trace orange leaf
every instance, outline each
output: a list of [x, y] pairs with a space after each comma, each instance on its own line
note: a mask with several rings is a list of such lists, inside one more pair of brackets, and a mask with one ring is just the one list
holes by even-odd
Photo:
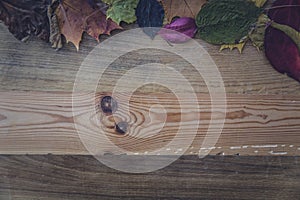
[[162, 3], [165, 10], [166, 17], [168, 22], [170, 23], [174, 17], [178, 16], [179, 17], [188, 17], [195, 18], [198, 13], [203, 5], [208, 1], [205, 0], [160, 0]]
[[90, 36], [94, 37], [98, 41], [99, 34], [110, 34], [111, 31], [115, 29], [121, 29], [121, 27], [115, 23], [110, 19], [107, 19], [106, 15], [101, 11], [99, 7], [95, 6], [93, 7], [85, 0], [61, 0], [55, 12], [58, 18], [60, 30], [62, 34], [66, 37], [67, 42], [71, 42], [75, 45], [77, 50], [79, 50], [79, 44], [81, 40], [83, 32], [87, 32]]

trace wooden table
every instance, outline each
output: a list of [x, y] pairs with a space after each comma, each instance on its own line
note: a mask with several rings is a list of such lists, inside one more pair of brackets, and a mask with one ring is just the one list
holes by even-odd
[[[219, 52], [218, 47], [197, 40], [214, 60], [222, 76], [226, 90], [227, 100], [227, 111], [218, 115], [225, 118], [224, 128], [216, 144], [206, 148], [210, 155], [200, 160], [198, 154], [212, 115], [209, 94], [204, 81], [197, 76], [192, 66], [181, 58], [171, 53], [146, 49], [129, 53], [116, 60], [97, 87], [95, 102], [105, 95], [109, 94], [121, 72], [133, 66], [148, 63], [158, 63], [181, 67], [183, 74], [189, 78], [202, 107], [200, 114], [201, 127], [191, 145], [180, 159], [163, 169], [146, 174], [128, 174], [111, 169], [97, 161], [84, 146], [78, 135], [72, 109], [72, 94], [75, 78], [81, 64], [98, 43], [85, 35], [78, 53], [70, 43], [58, 52], [50, 48], [49, 44], [33, 39], [27, 43], [19, 42], [0, 24], [0, 102], [0, 199], [187, 199], [300, 199], [300, 167], [298, 163], [300, 152], [300, 84], [290, 78], [275, 71], [265, 58], [264, 54], [248, 44], [242, 53], [226, 51]], [[163, 104], [174, 108], [169, 119], [170, 124], [153, 140], [129, 140], [116, 134], [113, 128], [107, 130], [113, 142], [130, 152], [128, 156], [140, 156], [147, 155], [151, 149], [164, 146], [174, 137], [174, 128], [179, 119], [180, 111], [177, 107], [176, 99], [168, 89], [154, 85], [149, 85], [139, 89], [131, 98], [132, 115], [125, 117], [130, 123], [134, 117], [142, 123], [150, 117], [146, 114], [154, 101], [160, 99]], [[111, 149], [105, 142], [99, 141], [104, 156], [114, 154], [123, 157]], [[171, 148], [163, 155], [148, 155], [161, 157], [176, 156], [181, 150], [177, 148]], [[84, 112], [89, 96], [82, 95], [82, 107]], [[184, 144], [192, 130], [187, 127], [185, 137], [180, 138]], [[88, 81], [82, 83], [85, 88], [94, 88]], [[123, 94], [119, 94], [116, 99], [121, 100]], [[134, 84], [137, 80], [127, 80]], [[103, 55], [103, 60], [110, 54]], [[101, 36], [101, 41], [107, 37]]]

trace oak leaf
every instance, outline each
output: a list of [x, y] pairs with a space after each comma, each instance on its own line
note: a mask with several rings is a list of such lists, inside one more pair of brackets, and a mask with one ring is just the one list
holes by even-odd
[[110, 19], [107, 19], [106, 15], [102, 12], [100, 7], [97, 5], [92, 5], [88, 1], [84, 0], [60, 0], [60, 3], [57, 8], [55, 12], [58, 18], [59, 25], [61, 32], [65, 37], [68, 42], [72, 42], [75, 46], [78, 51], [79, 49], [79, 44], [81, 40], [83, 32], [87, 32], [90, 36], [94, 37], [99, 42], [99, 34], [107, 34], [109, 35], [112, 30], [117, 29], [123, 29]]
[[168, 23], [170, 23], [174, 17], [186, 17], [195, 18], [198, 13], [203, 5], [208, 1], [206, 0], [159, 0], [161, 1], [165, 11], [166, 18]]

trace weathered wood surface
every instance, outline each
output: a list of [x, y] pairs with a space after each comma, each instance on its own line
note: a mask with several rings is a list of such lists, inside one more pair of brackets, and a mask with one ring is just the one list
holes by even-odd
[[[1, 23], [0, 26], [0, 90], [53, 91], [72, 91], [76, 74], [83, 60], [88, 54], [98, 43], [89, 37], [84, 37], [80, 51], [76, 52], [75, 47], [70, 44], [60, 51], [56, 51], [51, 49], [50, 45], [38, 40], [34, 40], [27, 43], [22, 43], [13, 37]], [[259, 52], [252, 46], [247, 46], [242, 54], [239, 54], [237, 50], [232, 52], [228, 51], [219, 52], [218, 46], [212, 46], [200, 40], [197, 40], [208, 52], [216, 63], [223, 77], [227, 93], [254, 94], [295, 95], [299, 95], [300, 87], [299, 83], [275, 71], [266, 59], [263, 52]], [[129, 54], [117, 60], [112, 67], [116, 66], [120, 68], [144, 63], [158, 62], [163, 63], [174, 63], [174, 65], [186, 66], [185, 73], [189, 75], [191, 80], [199, 85], [195, 88], [196, 92], [206, 92], [203, 82], [199, 77], [194, 75], [193, 70], [187, 63], [170, 53], [158, 51], [149, 51], [145, 50]], [[103, 92], [108, 88], [111, 88], [111, 81], [118, 77], [112, 73], [108, 77], [110, 81], [104, 82], [99, 90]], [[90, 84], [85, 86], [89, 88]], [[104, 54], [103, 59], [106, 59]]]
[[[218, 66], [225, 84], [229, 104], [226, 116], [226, 124], [217, 144], [210, 149], [210, 154], [218, 154], [218, 156], [210, 156], [200, 159], [196, 156], [183, 156], [173, 164], [161, 170], [147, 174], [127, 174], [110, 169], [91, 157], [83, 146], [74, 127], [71, 104], [71, 94], [78, 69], [85, 58], [97, 44], [93, 39], [85, 36], [79, 52], [70, 44], [58, 52], [51, 49], [49, 44], [33, 39], [28, 43], [18, 42], [0, 23], [0, 153], [0, 200], [73, 199], [199, 199], [300, 199], [300, 173], [299, 160], [300, 146], [299, 121], [300, 84], [286, 76], [278, 73], [270, 66], [263, 53], [248, 45], [243, 53], [224, 51], [220, 53], [216, 47], [199, 40], [198, 41], [209, 53]], [[180, 66], [191, 82], [198, 96], [207, 100], [200, 102], [209, 107], [207, 89], [202, 79], [196, 76], [190, 65], [173, 54], [159, 51], [140, 50], [126, 55], [114, 62], [111, 68], [116, 70], [108, 72], [97, 89], [98, 92], [109, 92], [119, 74], [118, 69], [127, 69], [132, 66], [153, 62]], [[151, 92], [157, 95], [171, 95], [163, 88], [150, 86], [140, 89], [144, 93]], [[200, 129], [195, 141], [185, 154], [197, 154], [202, 135]], [[210, 114], [203, 109], [202, 122], [205, 125]], [[41, 155], [3, 155], [6, 154], [27, 154], [43, 154]], [[47, 153], [60, 154], [81, 154], [85, 155], [52, 155]], [[172, 149], [169, 154], [176, 154], [178, 149]], [[126, 146], [134, 152], [139, 148]], [[87, 89], [95, 86], [84, 83]], [[266, 155], [264, 156], [236, 156], [238, 155]], [[154, 144], [152, 140], [147, 145]]]
[[[72, 44], [57, 52], [50, 48], [48, 44], [35, 40], [25, 43], [20, 43], [10, 34], [1, 23], [0, 32], [1, 38], [0, 51], [0, 153], [5, 154], [13, 153], [21, 154], [25, 153], [42, 154], [50, 153], [61, 154], [87, 154], [74, 127], [72, 112], [71, 94], [75, 80], [76, 73], [84, 59], [97, 44], [93, 39], [84, 38], [80, 51], [76, 52]], [[227, 154], [258, 155], [299, 155], [300, 142], [299, 135], [300, 118], [299, 114], [300, 88], [299, 83], [284, 75], [278, 73], [269, 65], [262, 52], [258, 52], [254, 47], [247, 46], [243, 54], [227, 51], [219, 52], [218, 47], [212, 46], [199, 40], [200, 44], [206, 49], [217, 65], [223, 78], [228, 98], [228, 112], [219, 114], [226, 117], [226, 123], [222, 134], [216, 146], [210, 146], [208, 150], [212, 154], [223, 153]], [[202, 106], [201, 120], [202, 126], [199, 130], [195, 140], [186, 154], [197, 154], [211, 115], [207, 88], [204, 81], [195, 71], [191, 65], [178, 56], [159, 50], [141, 50], [124, 55], [116, 60], [98, 84], [97, 92], [111, 92], [115, 82], [123, 71], [133, 66], [148, 63], [156, 63], [169, 64], [175, 67], [180, 67], [183, 74], [187, 76], [200, 100], [200, 106]], [[147, 147], [164, 145], [172, 137], [172, 129], [165, 129], [168, 137], [158, 135], [154, 140], [135, 142], [118, 138], [116, 143], [134, 153], [142, 153], [147, 152]], [[139, 92], [146, 95], [157, 96], [166, 95], [165, 102], [175, 105], [174, 98], [170, 92], [164, 88], [152, 85], [139, 88]], [[141, 117], [140, 122], [147, 121], [149, 115], [146, 108], [151, 106], [151, 98], [143, 101], [143, 97], [139, 97], [139, 100], [133, 101], [134, 114]], [[178, 108], [173, 113], [170, 122], [178, 122]], [[89, 90], [94, 87], [87, 82], [82, 82], [82, 88]], [[103, 153], [112, 151], [105, 144], [100, 142], [103, 147]], [[178, 148], [174, 148], [169, 154], [178, 153]], [[128, 121], [134, 120], [134, 116], [128, 116]], [[134, 83], [139, 81], [132, 79], [127, 82]], [[193, 116], [187, 115], [187, 118], [194, 119]], [[83, 97], [83, 107], [86, 102]], [[103, 55], [103, 59], [110, 55]], [[187, 91], [187, 97], [191, 91]], [[161, 80], [166, 78], [161, 76]], [[126, 89], [127, 85], [122, 85]], [[192, 130], [187, 130], [187, 134]]]
[[195, 156], [184, 156], [171, 165], [162, 170], [146, 174], [132, 174], [122, 173], [108, 168], [104, 166], [91, 156], [57, 156], [51, 155], [35, 156], [37, 155], [26, 156], [0, 155], [0, 198], [4, 200], [24, 200], [51, 199], [55, 200], [110, 199], [204, 199], [274, 199], [282, 200], [285, 199], [300, 199], [300, 172], [299, 157], [264, 157], [256, 156], [252, 157], [234, 156], [210, 156], [203, 159], [199, 159]]
[[[72, 94], [60, 92], [40, 92], [9, 91], [0, 93], [0, 154], [44, 154], [48, 153], [61, 154], [89, 154], [79, 139], [75, 126], [87, 125], [88, 121], [74, 121], [73, 117], [78, 118], [72, 111]], [[296, 96], [291, 98], [268, 95], [261, 96], [255, 95], [228, 95], [227, 100], [227, 113], [217, 113], [217, 118], [225, 118], [225, 126], [216, 145], [208, 147], [212, 154], [224, 153], [226, 155], [238, 154], [245, 155], [300, 155], [300, 122], [300, 98]], [[210, 100], [208, 96], [199, 95], [200, 113], [200, 123], [198, 133], [194, 140], [192, 136], [194, 130], [193, 121], [197, 120], [199, 116], [189, 112], [189, 97], [186, 97], [186, 112], [182, 113], [175, 98], [167, 94], [156, 95], [152, 94], [136, 94], [131, 96], [130, 107], [130, 114], [124, 113], [119, 107], [120, 113], [114, 117], [122, 119], [132, 125], [127, 135], [141, 137], [136, 139], [125, 136], [119, 136], [113, 128], [114, 124], [109, 123], [110, 116], [106, 116], [96, 108], [94, 114], [99, 117], [99, 124], [94, 124], [91, 128], [94, 132], [94, 138], [102, 153], [115, 153], [109, 144], [97, 137], [104, 131], [115, 144], [133, 153], [144, 154], [154, 148], [162, 147], [172, 140], [176, 133], [179, 126], [178, 121], [188, 124], [184, 129], [185, 135], [180, 138], [183, 142], [192, 138], [194, 142], [185, 154], [198, 154], [204, 138], [207, 134], [207, 129], [211, 119]], [[84, 111], [79, 115], [90, 115], [89, 110], [85, 109], [89, 107], [90, 95], [80, 95], [81, 103], [79, 107]], [[161, 117], [161, 113], [154, 110], [148, 114], [150, 107], [159, 100], [160, 105], [164, 106], [168, 113], [165, 119]], [[174, 146], [166, 153], [175, 154], [182, 147]], [[104, 94], [99, 94], [95, 99], [95, 107], [97, 107], [96, 103]], [[122, 102], [123, 94], [115, 97], [118, 101]], [[166, 124], [161, 128], [160, 124], [166, 120]], [[145, 132], [142, 126], [148, 127]], [[152, 135], [152, 139], [147, 138]]]

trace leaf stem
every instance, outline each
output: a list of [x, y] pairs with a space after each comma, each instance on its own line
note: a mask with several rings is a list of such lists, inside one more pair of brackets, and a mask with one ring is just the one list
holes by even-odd
[[299, 32], [291, 27], [286, 25], [280, 24], [273, 21], [271, 21], [271, 25], [272, 27], [284, 32], [284, 33], [290, 37], [297, 46], [299, 51], [300, 51], [300, 32]]
[[296, 7], [300, 7], [300, 5], [283, 5], [279, 6], [276, 6], [268, 8], [265, 8], [265, 10], [269, 10], [283, 8]]

